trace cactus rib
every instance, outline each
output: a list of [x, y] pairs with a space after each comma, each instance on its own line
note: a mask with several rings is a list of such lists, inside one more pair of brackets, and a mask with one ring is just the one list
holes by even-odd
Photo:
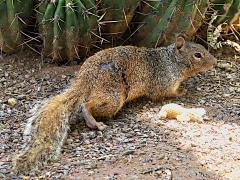
[[28, 23], [26, 20], [30, 18], [32, 11], [33, 7], [33, 3], [32, 0], [10, 1], [12, 0], [1, 0], [0, 3], [0, 45], [1, 51], [3, 51], [6, 53], [11, 53], [16, 52], [19, 47], [23, 44], [23, 37], [21, 33], [22, 32], [24, 27], [26, 27]]
[[156, 47], [159, 43], [161, 37], [164, 32], [167, 28], [169, 24], [169, 19], [170, 21], [174, 13], [176, 6], [178, 2], [178, 0], [172, 0], [170, 4], [166, 10], [166, 11], [163, 16], [162, 16], [154, 29], [151, 33], [149, 33], [147, 37], [140, 42], [141, 45], [149, 46], [154, 47]]
[[75, 56], [76, 53], [77, 55], [77, 46], [78, 40], [79, 28], [77, 24], [77, 18], [74, 7], [75, 4], [74, 4], [73, 0], [66, 0], [66, 53], [69, 60], [72, 61]]

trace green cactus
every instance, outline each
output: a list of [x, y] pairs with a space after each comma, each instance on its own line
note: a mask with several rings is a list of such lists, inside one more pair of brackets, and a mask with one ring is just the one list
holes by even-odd
[[39, 23], [39, 31], [43, 40], [43, 54], [47, 56], [52, 56], [56, 60], [66, 59], [66, 58], [70, 61], [77, 57], [80, 55], [85, 55], [89, 50], [91, 43], [94, 43], [94, 34], [96, 34], [97, 28], [97, 21], [96, 8], [92, 0], [51, 0], [53, 1], [44, 0], [37, 8], [38, 14], [37, 18]]
[[186, 34], [190, 37], [192, 37], [194, 34], [199, 28], [202, 25], [205, 18], [205, 16], [209, 7], [209, 0], [197, 0], [193, 7], [192, 11], [192, 15], [190, 19], [190, 23], [189, 27], [186, 32]]
[[57, 0], [55, 1], [50, 1], [48, 4], [48, 0], [44, 0], [46, 1], [42, 1], [38, 8], [38, 21], [40, 22], [39, 25], [39, 31], [41, 35], [43, 42], [43, 54], [49, 56], [50, 56], [53, 51], [53, 41], [54, 35], [53, 31], [54, 23], [53, 24], [54, 18], [54, 13], [56, 8]]
[[75, 57], [77, 50], [77, 49], [79, 38], [78, 39], [79, 32], [77, 15], [76, 15], [74, 7], [75, 5], [73, 0], [66, 0], [66, 54], [70, 59]]
[[167, 8], [171, 2], [171, 0], [168, 0], [164, 1], [143, 1], [139, 10], [140, 11], [136, 16], [134, 20], [136, 22], [133, 22], [139, 25], [137, 26], [134, 34], [133, 35], [133, 41], [138, 40], [138, 41], [142, 41], [147, 35], [152, 33], [153, 28], [156, 27], [159, 21], [164, 14], [166, 10], [166, 6]]
[[199, 28], [202, 24], [204, 20], [206, 12], [209, 6], [208, 5], [208, 0], [186, 0], [184, 4], [183, 13], [177, 23], [175, 31], [172, 31], [169, 37], [172, 37], [172, 38], [169, 38], [170, 42], [172, 42], [173, 41], [173, 35], [177, 33], [185, 33], [190, 39]]
[[184, 33], [190, 37], [193, 35], [203, 22], [203, 19], [208, 7], [208, 0], [182, 0], [178, 1], [174, 0], [162, 1], [152, 1], [148, 0], [142, 8], [146, 17], [142, 17], [136, 18], [141, 21], [136, 29], [138, 31], [132, 36], [134, 41], [138, 40], [140, 45], [144, 46], [155, 47], [164, 44], [168, 44], [173, 42], [175, 38], [175, 34]]
[[103, 26], [103, 30], [107, 35], [118, 36], [123, 34], [129, 27], [131, 21], [134, 15], [134, 12], [141, 0], [115, 0], [117, 1], [109, 0], [102, 0], [100, 4], [101, 10], [101, 14], [103, 14], [103, 17], [101, 22], [100, 22]]
[[[161, 16], [156, 18], [157, 20], [154, 19], [154, 20], [150, 22], [153, 22], [153, 24], [148, 24], [149, 28], [153, 29], [152, 30], [148, 29], [150, 30], [146, 31], [147, 34], [145, 34], [144, 39], [139, 42], [140, 45], [151, 47], [155, 47], [163, 43], [162, 42], [162, 41], [164, 38], [165, 33], [168, 33], [169, 29], [175, 28], [174, 27], [175, 25], [177, 20], [179, 17], [178, 13], [180, 12], [179, 9], [181, 9], [183, 1], [183, 0], [172, 0], [167, 2], [169, 2], [169, 4], [170, 5], [166, 6], [163, 4], [159, 5], [160, 9], [156, 12], [158, 13], [162, 13], [162, 15]], [[149, 19], [148, 15], [146, 18]], [[147, 22], [148, 22], [148, 20], [144, 21]], [[141, 29], [138, 30], [141, 31]]]
[[94, 0], [81, 0], [81, 1], [83, 5], [82, 10], [78, 12], [78, 17], [80, 20], [80, 25], [79, 44], [80, 52], [83, 52], [80, 54], [86, 55], [84, 54], [89, 54], [90, 48], [91, 46], [95, 45], [98, 40], [99, 40], [98, 35], [99, 37], [98, 28], [98, 21], [99, 17], [97, 14], [97, 7], [94, 2]]
[[238, 18], [240, 17], [240, 1], [238, 0], [211, 0], [213, 7], [217, 12], [218, 17], [214, 24], [218, 25], [224, 23], [228, 23], [229, 25], [233, 25], [237, 20], [239, 24], [239, 22]]
[[27, 20], [31, 18], [33, 6], [33, 1], [31, 0], [4, 0], [0, 0], [0, 49], [6, 53], [14, 53], [23, 42], [23, 38], [21, 32], [26, 24], [27, 24]]
[[[154, 47], [173, 42], [175, 38], [175, 34], [184, 33], [191, 38], [206, 19], [205, 16], [208, 9], [212, 9], [217, 10], [217, 18], [214, 25], [228, 23], [232, 27], [236, 22], [239, 23], [240, 11], [240, 0], [130, 0], [103, 0], [99, 1], [91, 0], [42, 0], [37, 2], [35, 7], [37, 14], [38, 29], [43, 43], [43, 55], [50, 56], [56, 60], [67, 59], [70, 61], [77, 57], [87, 56], [91, 47], [100, 45], [102, 47], [125, 43], [130, 43], [142, 46]], [[27, 20], [31, 17], [34, 4], [32, 0], [0, 0], [0, 47], [4, 52], [11, 53], [16, 51], [23, 42], [22, 30], [23, 32]], [[111, 43], [103, 44], [100, 40], [111, 39]]]

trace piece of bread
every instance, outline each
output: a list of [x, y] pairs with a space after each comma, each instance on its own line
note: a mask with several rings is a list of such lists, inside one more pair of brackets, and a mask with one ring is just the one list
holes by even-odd
[[201, 122], [203, 121], [203, 117], [206, 113], [206, 110], [203, 108], [186, 108], [180, 105], [173, 103], [169, 103], [171, 104], [167, 104], [162, 107], [158, 115], [160, 119], [176, 119], [179, 121], [188, 121], [197, 122]]

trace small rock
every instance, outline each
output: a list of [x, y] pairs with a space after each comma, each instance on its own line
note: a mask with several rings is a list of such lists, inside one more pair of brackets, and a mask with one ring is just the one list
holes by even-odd
[[197, 147], [197, 145], [193, 143], [191, 143], [191, 147]]
[[161, 155], [160, 155], [158, 159], [161, 160], [165, 158], [165, 155], [163, 154]]
[[88, 140], [86, 140], [85, 139], [84, 144], [88, 145], [92, 143]]
[[0, 111], [0, 118], [3, 117], [4, 113], [3, 111]]
[[68, 140], [67, 138], [67, 143], [70, 144], [71, 144], [75, 141], [74, 140], [69, 138]]
[[129, 155], [134, 153], [136, 151], [134, 150], [129, 150], [125, 151], [122, 155], [124, 156], [125, 155]]
[[66, 170], [70, 169], [71, 168], [67, 165], [65, 165], [62, 167]]
[[223, 63], [219, 64], [216, 66], [224, 70], [229, 71], [232, 69], [232, 65], [229, 63]]
[[225, 98], [230, 98], [231, 95], [227, 93], [224, 93], [223, 96]]
[[9, 98], [7, 102], [9, 104], [7, 105], [14, 106], [16, 103], [17, 105], [17, 100], [14, 98]]
[[88, 171], [89, 176], [90, 175], [93, 175], [94, 173], [94, 171]]
[[210, 121], [210, 118], [208, 116], [204, 116], [203, 119], [203, 121]]
[[10, 170], [3, 168], [5, 169], [0, 169], [0, 174], [3, 173], [1, 174], [6, 174], [10, 173]]
[[[235, 111], [237, 114], [240, 114], [240, 107], [235, 108]], [[1, 114], [1, 113], [0, 114]], [[1, 115], [0, 115], [1, 116]]]
[[17, 97], [18, 100], [22, 100], [27, 98], [27, 96], [23, 94], [19, 95]]
[[62, 163], [57, 162], [53, 163], [54, 164], [52, 165], [57, 167], [61, 165], [61, 164]]

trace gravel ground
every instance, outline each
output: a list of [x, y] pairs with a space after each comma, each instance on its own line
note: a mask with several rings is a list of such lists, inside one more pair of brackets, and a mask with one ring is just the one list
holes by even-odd
[[[103, 132], [89, 130], [83, 122], [74, 126], [64, 146], [63, 151], [59, 160], [48, 165], [39, 173], [39, 177], [53, 179], [152, 179], [240, 179], [240, 57], [232, 55], [223, 57], [215, 53], [218, 58], [218, 67], [206, 73], [202, 73], [188, 80], [184, 85], [189, 90], [184, 97], [165, 100], [164, 102], [151, 102], [143, 98], [126, 105], [113, 119], [102, 119], [109, 127]], [[43, 63], [39, 56], [26, 50], [18, 54], [7, 56], [0, 56], [0, 155], [0, 179], [20, 179], [27, 176], [16, 176], [12, 171], [12, 157], [20, 151], [24, 143], [22, 135], [27, 119], [29, 110], [44, 99], [61, 92], [76, 74], [80, 66], [59, 66]], [[192, 122], [179, 122], [175, 120], [158, 120], [157, 115], [162, 105], [171, 102], [178, 103], [188, 107], [204, 107], [207, 111], [208, 119], [202, 123]]]

